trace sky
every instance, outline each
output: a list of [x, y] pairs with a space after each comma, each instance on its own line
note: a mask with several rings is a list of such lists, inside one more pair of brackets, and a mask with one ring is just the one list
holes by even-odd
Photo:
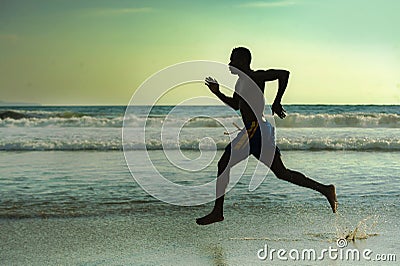
[[[394, 0], [369, 1], [359, 0], [324, 1], [320, 0], [281, 0], [247, 1], [242, 0], [202, 1], [175, 1], [149, 0], [145, 1], [63, 0], [0, 0], [0, 101], [13, 102], [32, 102], [47, 105], [127, 105], [133, 93], [151, 75], [168, 66], [186, 61], [197, 60], [207, 60], [228, 63], [231, 50], [235, 47], [244, 46], [251, 50], [253, 58], [252, 69], [286, 69], [292, 73], [282, 104], [400, 104], [400, 36], [398, 32], [400, 1]], [[191, 94], [179, 95], [171, 93], [160, 100], [160, 104], [175, 104]], [[277, 82], [271, 82], [267, 87], [266, 97], [270, 99], [276, 94]], [[200, 82], [199, 89], [206, 96], [213, 96]]]

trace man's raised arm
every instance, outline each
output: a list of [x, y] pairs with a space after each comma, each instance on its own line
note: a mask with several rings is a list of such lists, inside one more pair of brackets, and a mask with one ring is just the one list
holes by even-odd
[[289, 71], [285, 70], [279, 70], [271, 69], [263, 72], [263, 77], [265, 82], [269, 81], [278, 80], [278, 91], [272, 106], [272, 114], [276, 113], [279, 117], [283, 119], [286, 115], [285, 111], [282, 106], [281, 104], [281, 100], [285, 91], [287, 86], [290, 73]]
[[234, 93], [233, 97], [229, 97], [224, 94], [219, 90], [219, 86], [218, 82], [214, 79], [210, 77], [207, 77], [205, 81], [205, 85], [207, 85], [212, 93], [213, 93], [223, 102], [235, 110], [238, 110], [239, 108], [239, 104], [238, 99], [236, 94]]

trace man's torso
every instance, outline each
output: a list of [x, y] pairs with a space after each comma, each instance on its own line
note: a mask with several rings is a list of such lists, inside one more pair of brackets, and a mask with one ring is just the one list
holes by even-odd
[[263, 114], [265, 103], [264, 96], [265, 82], [262, 77], [261, 71], [254, 71], [252, 70], [247, 74], [249, 78], [243, 77], [239, 77], [239, 78], [235, 86], [235, 92], [238, 96], [239, 105], [239, 109], [241, 113], [242, 118], [245, 124], [250, 124], [254, 121], [257, 121], [257, 118], [261, 118]]

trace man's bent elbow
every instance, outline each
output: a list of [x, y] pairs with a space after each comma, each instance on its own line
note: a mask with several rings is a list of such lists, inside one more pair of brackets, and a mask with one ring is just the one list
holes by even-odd
[[288, 79], [290, 75], [290, 72], [287, 70], [283, 70], [283, 78]]
[[287, 82], [288, 82], [290, 74], [290, 72], [286, 70], [281, 70], [279, 74], [278, 80], [279, 79], [280, 81]]

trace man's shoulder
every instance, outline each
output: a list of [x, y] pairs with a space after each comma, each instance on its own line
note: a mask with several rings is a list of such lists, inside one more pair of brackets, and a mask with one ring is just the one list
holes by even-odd
[[273, 69], [260, 69], [258, 70], [252, 70], [252, 74], [257, 75], [265, 75], [263, 74], [267, 73]]
[[251, 74], [252, 78], [254, 79], [261, 80], [265, 79], [265, 76], [268, 71], [269, 70], [253, 70]]

